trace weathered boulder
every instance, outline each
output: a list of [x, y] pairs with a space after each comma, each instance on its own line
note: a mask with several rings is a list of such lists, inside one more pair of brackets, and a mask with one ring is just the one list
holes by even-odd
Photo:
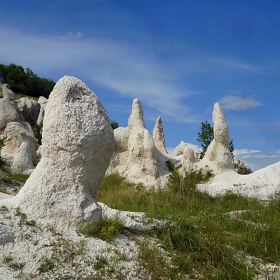
[[193, 169], [193, 165], [196, 159], [194, 150], [190, 147], [186, 145], [183, 152], [182, 165], [182, 171], [185, 172], [189, 171]]
[[156, 147], [161, 153], [166, 154], [168, 153], [166, 149], [165, 142], [165, 140], [163, 128], [163, 124], [161, 118], [162, 117], [158, 117], [158, 118], [154, 127], [153, 132], [153, 140]]
[[235, 171], [240, 174], [244, 175], [251, 174], [252, 172], [252, 171], [249, 166], [245, 164], [246, 163], [242, 161], [238, 159], [234, 161], [234, 163]]
[[185, 142], [181, 141], [179, 145], [174, 149], [173, 155], [176, 156], [182, 155], [184, 151], [185, 147], [187, 147], [187, 144]]
[[10, 99], [9, 97], [5, 97], [1, 99], [0, 100], [0, 131], [3, 131], [9, 122], [19, 122], [24, 121], [24, 119], [21, 115], [15, 103], [10, 101]]
[[10, 99], [15, 99], [16, 97], [15, 93], [9, 89], [7, 84], [0, 84], [0, 97], [8, 97]]
[[38, 104], [39, 103], [41, 107], [40, 106], [40, 110], [37, 120], [37, 124], [39, 125], [43, 124], [44, 114], [45, 116], [45, 110], [48, 100], [49, 99], [44, 98], [46, 97], [40, 96], [38, 100]]
[[39, 103], [32, 99], [28, 98], [20, 98], [17, 103], [17, 105], [20, 111], [21, 111], [25, 118], [32, 126], [36, 124], [37, 120], [40, 110], [41, 105]]
[[34, 166], [36, 163], [36, 151], [38, 147], [38, 143], [33, 134], [27, 131], [22, 123], [16, 122], [10, 122], [6, 127], [3, 133], [3, 139], [5, 139], [5, 145], [1, 151], [1, 155], [6, 161], [10, 167], [11, 171], [18, 173], [23, 173], [25, 170], [34, 168]]
[[214, 173], [220, 173], [227, 170], [234, 170], [234, 166], [232, 156], [229, 149], [229, 136], [228, 125], [221, 107], [220, 107], [219, 103], [215, 103], [212, 118], [214, 125], [214, 138], [213, 140], [207, 149], [204, 157], [200, 164], [208, 165], [212, 170], [213, 168]]
[[23, 141], [25, 142], [22, 142], [14, 157], [12, 165], [12, 171], [16, 173], [31, 173], [30, 171], [34, 169], [35, 168], [33, 164], [33, 148], [31, 143], [29, 142]]
[[108, 165], [115, 143], [109, 118], [107, 117], [106, 112], [97, 96], [81, 81], [74, 77], [65, 76], [58, 81], [50, 95], [48, 103], [46, 107], [42, 139], [42, 156], [41, 160], [21, 190], [13, 201], [14, 207], [19, 207], [29, 215], [44, 219], [62, 226], [76, 226], [78, 222], [85, 221], [92, 222], [101, 217], [101, 209], [94, 199], [96, 195]]

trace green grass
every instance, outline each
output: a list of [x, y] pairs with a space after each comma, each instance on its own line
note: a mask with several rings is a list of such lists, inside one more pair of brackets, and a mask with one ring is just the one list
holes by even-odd
[[30, 175], [15, 173], [6, 173], [5, 175], [5, 179], [13, 180], [16, 181], [25, 183], [27, 179], [28, 179]]
[[21, 270], [25, 265], [24, 263], [20, 263], [13, 260], [15, 259], [10, 255], [6, 255], [5, 257], [4, 255], [3, 262], [6, 264], [11, 268], [14, 270]]
[[[146, 213], [148, 217], [168, 221], [166, 225], [161, 229], [154, 230], [153, 234], [172, 257], [172, 265], [169, 270], [162, 264], [162, 260], [157, 252], [152, 248], [141, 247], [147, 253], [141, 255], [140, 259], [150, 259], [149, 254], [154, 255], [155, 263], [149, 267], [150, 275], [156, 275], [153, 279], [167, 278], [168, 279], [184, 279], [184, 274], [196, 279], [252, 279], [257, 272], [252, 265], [245, 265], [245, 256], [252, 256], [261, 259], [264, 264], [271, 263], [280, 264], [280, 201], [273, 200], [265, 204], [256, 200], [232, 194], [224, 196], [212, 197], [205, 193], [198, 192], [195, 187], [196, 183], [207, 180], [211, 176], [210, 171], [203, 171], [189, 172], [183, 179], [175, 170], [170, 178], [168, 188], [161, 190], [149, 189], [129, 183], [117, 174], [112, 174], [104, 179], [96, 200], [106, 203], [113, 208], [129, 211], [141, 211]], [[233, 215], [229, 214], [233, 211], [241, 211]], [[148, 265], [151, 261], [142, 261]]]
[[0, 187], [0, 192], [2, 193], [9, 194], [6, 188], [4, 187]]
[[94, 223], [86, 222], [82, 223], [78, 226], [79, 230], [79, 234], [80, 233], [88, 237], [93, 237], [101, 239], [105, 241], [110, 242], [123, 231], [124, 227], [124, 226], [121, 220], [116, 216], [115, 218], [105, 218], [107, 217], [98, 220]]
[[22, 225], [24, 224], [28, 226], [34, 226], [35, 228], [36, 224], [36, 221], [34, 220], [27, 220], [27, 215], [21, 211], [19, 207], [16, 208], [15, 216], [18, 216], [20, 219], [19, 224]]

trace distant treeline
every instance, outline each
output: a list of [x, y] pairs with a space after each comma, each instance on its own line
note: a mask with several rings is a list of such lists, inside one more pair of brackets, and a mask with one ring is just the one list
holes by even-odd
[[19, 93], [36, 97], [45, 96], [47, 99], [55, 84], [53, 80], [48, 79], [39, 77], [29, 68], [24, 69], [23, 67], [12, 63], [8, 65], [0, 64], [0, 83], [8, 84], [10, 89], [15, 93]]

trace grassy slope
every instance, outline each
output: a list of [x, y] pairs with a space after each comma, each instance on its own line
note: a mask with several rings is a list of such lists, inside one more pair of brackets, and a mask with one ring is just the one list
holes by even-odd
[[[142, 257], [155, 280], [166, 277], [170, 279], [185, 279], [185, 274], [194, 279], [252, 279], [253, 275], [258, 273], [254, 266], [259, 263], [266, 264], [270, 263], [279, 264], [280, 236], [279, 228], [280, 224], [280, 201], [268, 201], [266, 205], [256, 200], [230, 194], [226, 196], [213, 198], [208, 195], [196, 191], [195, 186], [188, 178], [181, 179], [177, 173], [171, 181], [168, 188], [164, 190], [147, 190], [141, 186], [137, 186], [127, 182], [116, 173], [105, 178], [96, 200], [103, 202], [116, 209], [132, 211], [142, 211], [152, 218], [167, 220], [167, 224], [161, 230], [157, 229], [146, 234], [157, 238], [171, 256], [173, 265], [167, 266], [162, 260], [161, 254], [156, 250], [142, 244]], [[250, 259], [250, 265], [247, 257], [255, 257]], [[182, 187], [178, 189], [178, 182]]]

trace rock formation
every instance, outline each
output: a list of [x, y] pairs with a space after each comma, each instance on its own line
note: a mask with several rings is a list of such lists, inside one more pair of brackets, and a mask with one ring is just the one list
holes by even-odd
[[229, 148], [229, 138], [228, 125], [225, 118], [224, 114], [219, 104], [215, 102], [212, 118], [214, 125], [214, 138], [213, 140], [207, 149], [205, 155], [203, 159], [199, 165], [207, 165], [216, 173], [220, 173], [227, 170], [234, 170], [234, 166], [232, 157]]
[[12, 202], [14, 207], [20, 207], [26, 214], [54, 222], [62, 227], [73, 225], [86, 220], [91, 222], [101, 217], [101, 209], [94, 199], [99, 188], [114, 148], [115, 143], [111, 126], [105, 110], [97, 96], [80, 80], [73, 77], [65, 76], [58, 81], [50, 95], [45, 113], [42, 142], [42, 159], [21, 190]]
[[19, 122], [24, 121], [24, 119], [21, 115], [15, 103], [10, 101], [10, 99], [9, 97], [5, 97], [1, 99], [0, 100], [0, 131], [3, 131], [9, 122]]
[[28, 122], [33, 126], [36, 124], [37, 120], [40, 110], [40, 104], [34, 100], [29, 98], [20, 98], [17, 102], [17, 106], [24, 116], [27, 122]]
[[162, 121], [160, 116], [157, 120], [155, 126], [153, 130], [153, 137], [154, 143], [156, 147], [162, 154], [166, 154], [168, 153], [166, 149], [165, 143], [165, 139], [164, 134]]
[[43, 121], [45, 113], [45, 109], [48, 101], [45, 97], [41, 96], [40, 96], [38, 100], [38, 102], [40, 105], [40, 110], [37, 120], [37, 124], [39, 125], [43, 124]]
[[0, 84], [0, 97], [6, 97], [10, 99], [15, 99], [16, 97], [15, 93], [9, 89], [7, 84]]
[[178, 156], [183, 154], [184, 150], [187, 146], [187, 144], [185, 142], [181, 141], [179, 145], [175, 148], [173, 154], [174, 156]]
[[149, 132], [145, 127], [143, 119], [143, 113], [141, 104], [138, 99], [133, 99], [132, 109], [128, 123], [129, 127], [128, 150], [128, 160], [127, 164], [128, 170], [128, 176], [137, 180], [143, 180], [147, 182], [157, 179], [157, 169], [156, 152], [154, 143], [152, 138]]
[[182, 171], [185, 172], [189, 171], [193, 169], [193, 165], [196, 159], [194, 150], [190, 147], [189, 146], [185, 146], [183, 153], [182, 164]]
[[252, 172], [252, 171], [249, 166], [245, 164], [246, 163], [242, 161], [237, 159], [237, 160], [234, 161], [234, 163], [235, 171], [240, 174], [244, 175], [251, 174]]
[[152, 137], [146, 128], [143, 119], [143, 113], [141, 104], [138, 99], [133, 99], [132, 110], [128, 122], [128, 127], [124, 128], [120, 127], [114, 130], [114, 135], [116, 142], [115, 150], [111, 160], [110, 165], [107, 171], [107, 174], [117, 172], [128, 179], [134, 182], [147, 184], [154, 183], [157, 178], [157, 158], [156, 149]]
[[24, 126], [25, 123], [13, 122], [7, 123], [7, 125], [3, 133], [3, 139], [5, 139], [5, 145], [1, 151], [1, 155], [6, 161], [10, 167], [11, 171], [17, 173], [23, 173], [30, 169], [34, 169], [34, 165], [36, 164], [36, 151], [38, 147], [38, 143], [33, 134], [27, 131]]

